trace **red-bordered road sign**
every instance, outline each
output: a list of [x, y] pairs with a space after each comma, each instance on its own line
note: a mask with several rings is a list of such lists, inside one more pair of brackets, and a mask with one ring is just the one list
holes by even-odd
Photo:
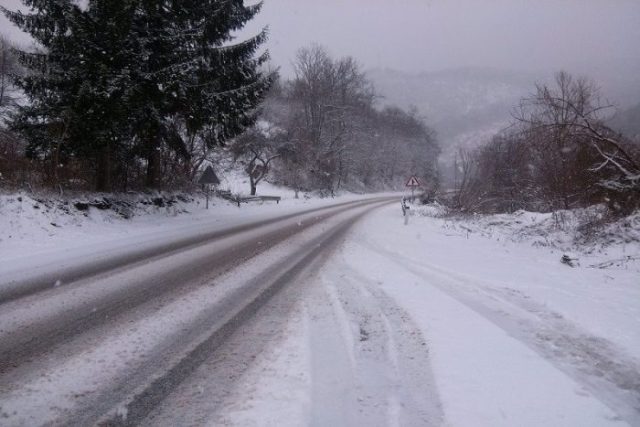
[[417, 187], [421, 186], [420, 182], [416, 176], [412, 176], [407, 180], [406, 185], [406, 187]]

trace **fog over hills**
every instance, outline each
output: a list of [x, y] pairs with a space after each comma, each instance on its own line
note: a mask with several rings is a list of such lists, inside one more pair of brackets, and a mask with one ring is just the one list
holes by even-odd
[[[547, 82], [553, 79], [553, 72], [527, 72], [470, 67], [430, 72], [409, 73], [386, 68], [370, 69], [367, 73], [380, 96], [380, 105], [395, 105], [405, 108], [415, 106], [428, 123], [438, 134], [438, 138], [443, 150], [442, 160], [446, 162], [452, 158], [458, 147], [469, 148], [480, 145], [497, 132], [506, 127], [512, 122], [512, 111], [522, 97], [526, 97], [534, 92], [536, 82]], [[592, 78], [601, 89], [603, 97], [618, 107], [621, 115], [640, 101], [640, 73], [631, 67], [612, 74], [610, 70], [600, 73], [594, 69], [587, 77]]]
[[368, 74], [381, 96], [380, 103], [406, 107], [415, 106], [431, 127], [437, 131], [445, 157], [460, 144], [467, 145], [463, 140], [473, 135], [477, 138], [486, 133], [491, 134], [508, 124], [511, 110], [521, 97], [531, 91], [531, 77], [503, 71], [484, 69], [463, 68], [459, 69], [413, 74], [386, 69], [371, 70]]

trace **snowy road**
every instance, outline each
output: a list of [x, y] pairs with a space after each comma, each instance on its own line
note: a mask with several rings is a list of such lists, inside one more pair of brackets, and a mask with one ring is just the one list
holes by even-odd
[[0, 313], [0, 425], [83, 424], [101, 422], [137, 424], [197, 367], [216, 354], [215, 350], [281, 288], [288, 285], [320, 255], [327, 253], [361, 215], [389, 199], [378, 198], [310, 210], [300, 213], [171, 242], [159, 247], [130, 248], [130, 260], [119, 254], [111, 258], [88, 257], [95, 262], [57, 269], [49, 263], [46, 268], [24, 272], [22, 282], [12, 270], [2, 276], [0, 289], [6, 290]]
[[[51, 270], [44, 285], [33, 286], [44, 273], [35, 268], [25, 280], [31, 291], [7, 298], [0, 306], [0, 425], [138, 425], [157, 426], [246, 425], [289, 426], [617, 426], [640, 425], [640, 294], [637, 269], [570, 268], [560, 263], [557, 251], [486, 238], [437, 218], [415, 217], [405, 226], [398, 206], [379, 199], [341, 204], [224, 230], [175, 238], [154, 249], [152, 244], [126, 249], [135, 255], [130, 264], [102, 258], [100, 268], [57, 282], [69, 269]], [[20, 283], [15, 272], [8, 271], [3, 282], [15, 289]], [[87, 266], [97, 255], [86, 254]]]
[[[210, 226], [199, 227], [195, 232], [192, 228], [174, 230], [174, 233], [165, 233], [164, 237], [137, 236], [133, 239], [124, 239], [121, 243], [102, 245], [89, 249], [85, 246], [80, 246], [80, 250], [64, 251], [58, 255], [47, 253], [42, 262], [30, 257], [28, 264], [11, 261], [0, 264], [0, 303], [51, 288], [51, 278], [55, 276], [60, 284], [69, 283], [139, 262], [148, 262], [151, 258], [164, 256], [213, 241], [274, 224], [306, 214], [314, 214], [338, 207], [351, 205], [358, 202], [349, 201], [322, 207], [309, 208], [305, 210], [251, 222], [241, 222], [237, 225]], [[39, 254], [35, 254], [35, 259], [40, 259]]]
[[[373, 212], [355, 226], [342, 246], [307, 280], [305, 293], [297, 303], [290, 303], [288, 320], [274, 326], [265, 350], [248, 361], [231, 394], [204, 418], [191, 418], [188, 409], [176, 412], [173, 406], [162, 411], [153, 419], [168, 426], [185, 419], [189, 425], [350, 426], [370, 425], [431, 426], [640, 426], [640, 293], [637, 269], [602, 270], [586, 268], [573, 269], [559, 263], [560, 253], [517, 243], [492, 240], [452, 229], [446, 220], [415, 217], [405, 227], [396, 205]], [[209, 400], [208, 380], [203, 372], [203, 382], [190, 382], [175, 392], [186, 402], [192, 399]]]

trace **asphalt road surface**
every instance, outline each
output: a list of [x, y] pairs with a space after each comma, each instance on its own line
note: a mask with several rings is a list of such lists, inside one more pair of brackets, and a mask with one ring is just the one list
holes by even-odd
[[[286, 295], [283, 301], [293, 301], [298, 293], [303, 292], [305, 275], [323, 261], [343, 238], [351, 225], [368, 212], [395, 199], [377, 198], [320, 208], [223, 230], [217, 230], [151, 247], [131, 248], [88, 262], [28, 271], [21, 275], [0, 276], [0, 425], [126, 425], [155, 424], [149, 414], [159, 413], [158, 408], [169, 405], [172, 391], [190, 378], [199, 367], [215, 359], [217, 368], [211, 369], [214, 392], [221, 394], [232, 385], [234, 376], [229, 367], [245, 363], [232, 360], [246, 358], [246, 352], [219, 352], [220, 348], [241, 330], [247, 322], [256, 322], [286, 315], [286, 304], [276, 311], [263, 308], [278, 295]], [[267, 338], [255, 337], [256, 345]]]

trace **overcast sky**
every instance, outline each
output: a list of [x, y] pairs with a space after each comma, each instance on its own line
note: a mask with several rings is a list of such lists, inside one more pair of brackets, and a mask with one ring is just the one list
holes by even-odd
[[640, 67], [640, 0], [265, 0], [263, 11], [253, 25], [269, 25], [271, 34], [269, 46], [274, 62], [282, 66], [286, 73], [296, 48], [314, 42], [324, 45], [336, 56], [351, 55], [357, 57], [366, 68], [385, 67], [408, 71], [425, 71], [467, 66], [478, 66], [517, 69], [544, 69], [608, 67], [621, 61], [632, 62]]
[[[275, 65], [281, 66], [284, 74], [289, 74], [291, 61], [297, 48], [316, 42], [325, 46], [336, 56], [353, 55], [367, 68], [385, 67], [414, 72], [469, 66], [538, 70], [567, 69], [586, 73], [592, 70], [615, 69], [620, 63], [640, 68], [640, 0], [265, 0], [262, 13], [246, 30], [252, 33], [265, 24], [270, 26], [269, 48]], [[17, 40], [24, 40], [3, 18], [0, 22], [2, 32]], [[13, 9], [19, 4], [19, 0], [0, 0], [1, 4]]]

